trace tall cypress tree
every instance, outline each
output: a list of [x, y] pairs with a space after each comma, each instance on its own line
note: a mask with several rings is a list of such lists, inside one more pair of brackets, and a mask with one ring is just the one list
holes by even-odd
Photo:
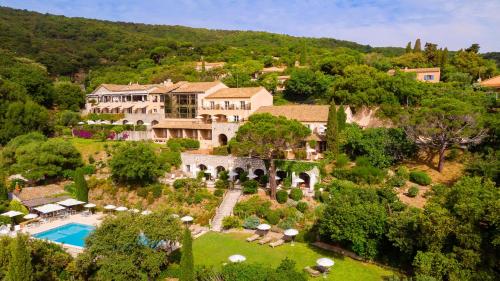
[[405, 53], [411, 53], [412, 51], [411, 42], [412, 41], [408, 42], [405, 50]]
[[1, 178], [0, 179], [0, 202], [8, 200], [8, 191], [6, 186]]
[[12, 240], [9, 246], [10, 248], [11, 258], [9, 262], [6, 280], [11, 281], [29, 281], [33, 280], [32, 271], [31, 258], [29, 249], [27, 246], [27, 237], [22, 235], [18, 235], [15, 239]]
[[421, 43], [420, 39], [417, 39], [415, 42], [414, 48], [413, 51], [416, 52], [421, 52], [422, 48], [421, 47]]
[[345, 107], [342, 105], [340, 105], [338, 110], [337, 113], [338, 131], [339, 133], [344, 130], [346, 126], [347, 116], [345, 112]]
[[338, 127], [338, 119], [335, 102], [333, 100], [330, 106], [327, 124], [326, 136], [327, 146], [328, 151], [332, 153], [335, 157], [338, 155], [339, 151], [338, 132], [339, 132]]
[[194, 262], [192, 248], [192, 239], [191, 232], [187, 226], [184, 231], [184, 234], [182, 246], [182, 254], [180, 264], [180, 276], [179, 281], [195, 281], [194, 274]]
[[76, 193], [76, 199], [81, 201], [88, 202], [88, 186], [86, 181], [84, 177], [84, 173], [82, 169], [80, 168], [79, 168], [75, 170], [74, 174], [74, 178]]

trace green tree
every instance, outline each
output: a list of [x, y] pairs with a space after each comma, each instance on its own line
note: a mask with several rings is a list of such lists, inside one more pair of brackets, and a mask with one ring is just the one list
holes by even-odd
[[136, 184], [152, 183], [161, 175], [162, 165], [150, 144], [139, 142], [129, 142], [117, 148], [109, 162], [113, 178], [118, 181], [127, 183]]
[[340, 132], [344, 130], [346, 126], [347, 122], [347, 116], [345, 112], [345, 107], [344, 105], [340, 105], [339, 109], [337, 112], [337, 113], [338, 131]]
[[416, 38], [415, 44], [413, 50], [413, 52], [421, 52], [422, 48], [421, 47], [421, 42], [419, 38], [417, 40]]
[[406, 132], [409, 137], [414, 140], [417, 145], [430, 151], [430, 158], [437, 153], [439, 157], [437, 169], [440, 173], [444, 166], [446, 149], [454, 145], [468, 145], [479, 142], [485, 134], [482, 124], [478, 108], [466, 102], [453, 98], [436, 98], [423, 101], [422, 107], [410, 110], [410, 113], [403, 118], [403, 124]]
[[326, 99], [329, 87], [331, 83], [330, 78], [321, 72], [315, 72], [309, 69], [296, 69], [291, 75], [290, 79], [287, 81], [285, 90], [284, 91], [284, 97], [290, 100], [295, 101], [301, 101], [301, 102], [314, 99]]
[[1, 176], [0, 178], [0, 202], [8, 200], [8, 190]]
[[412, 41], [408, 42], [405, 49], [405, 53], [411, 53], [412, 51], [411, 42]]
[[88, 202], [88, 193], [89, 191], [87, 183], [84, 176], [84, 172], [83, 169], [79, 168], [75, 170], [74, 174], [74, 178], [76, 194], [76, 199], [84, 202]]
[[186, 227], [184, 231], [182, 246], [182, 254], [180, 264], [181, 273], [180, 274], [179, 281], [195, 281], [194, 270], [194, 264], [192, 248], [192, 238], [190, 230]]
[[271, 191], [271, 198], [276, 200], [276, 167], [273, 159], [282, 158], [286, 149], [290, 148], [292, 149], [298, 146], [300, 142], [310, 135], [311, 131], [301, 123], [295, 120], [289, 120], [282, 116], [276, 117], [269, 114], [255, 114], [250, 117], [248, 121], [237, 130], [236, 135], [230, 143], [232, 153], [239, 155], [251, 156], [260, 158], [267, 162], [269, 166], [269, 176]]
[[85, 94], [82, 90], [80, 86], [69, 82], [57, 82], [54, 87], [54, 103], [58, 109], [62, 110], [66, 110], [79, 111], [82, 106], [84, 105], [85, 101]]
[[330, 104], [327, 124], [326, 135], [326, 139], [328, 151], [332, 153], [335, 158], [338, 155], [339, 151], [339, 128], [338, 119], [335, 102], [331, 101], [333, 102]]
[[11, 256], [6, 277], [6, 280], [11, 281], [29, 281], [33, 280], [33, 276], [31, 260], [30, 251], [27, 244], [27, 237], [21, 235], [17, 235], [16, 239], [12, 240], [10, 244], [10, 248]]
[[15, 137], [32, 131], [36, 131], [46, 133], [50, 130], [49, 114], [47, 109], [32, 101], [28, 100], [27, 102], [13, 102], [5, 105], [5, 111], [0, 109], [0, 143], [5, 144], [11, 139]]

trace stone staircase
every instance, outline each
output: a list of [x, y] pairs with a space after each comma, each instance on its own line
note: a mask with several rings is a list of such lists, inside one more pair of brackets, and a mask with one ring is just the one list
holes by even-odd
[[222, 202], [218, 208], [216, 213], [211, 222], [211, 231], [222, 231], [222, 222], [224, 218], [231, 215], [234, 207], [238, 201], [239, 197], [243, 194], [241, 189], [234, 189], [228, 191], [225, 195]]

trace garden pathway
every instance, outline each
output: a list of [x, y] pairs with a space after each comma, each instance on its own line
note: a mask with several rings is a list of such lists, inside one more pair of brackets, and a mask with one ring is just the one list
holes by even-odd
[[231, 215], [234, 207], [238, 201], [239, 197], [243, 194], [241, 189], [233, 189], [228, 191], [225, 195], [223, 200], [216, 213], [212, 221], [211, 230], [216, 231], [222, 231], [222, 222], [224, 218]]

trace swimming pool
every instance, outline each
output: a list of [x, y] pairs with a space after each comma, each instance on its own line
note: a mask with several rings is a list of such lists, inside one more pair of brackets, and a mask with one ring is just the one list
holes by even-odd
[[84, 247], [85, 239], [91, 232], [95, 230], [95, 227], [83, 224], [75, 223], [70, 223], [42, 232], [33, 235], [33, 237], [41, 239], [45, 239], [60, 243], [65, 244], [81, 247]]

